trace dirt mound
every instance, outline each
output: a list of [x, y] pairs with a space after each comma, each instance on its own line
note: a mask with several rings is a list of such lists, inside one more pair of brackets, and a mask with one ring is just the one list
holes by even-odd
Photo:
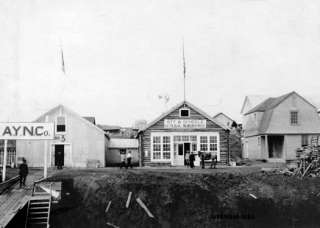
[[[53, 207], [51, 223], [52, 227], [108, 227], [107, 222], [120, 227], [261, 227], [302, 227], [317, 226], [320, 222], [319, 216], [320, 212], [320, 195], [317, 191], [320, 186], [319, 178], [300, 180], [294, 177], [286, 177], [282, 175], [257, 173], [246, 175], [225, 173], [205, 174], [193, 173], [151, 172], [138, 170], [126, 172], [117, 170], [113, 172], [109, 171], [92, 173], [84, 170], [61, 173], [51, 179], [62, 181], [62, 199], [59, 204]], [[155, 217], [151, 219], [134, 199], [139, 198], [144, 202]], [[132, 192], [132, 198], [129, 209], [124, 208], [130, 191]], [[109, 211], [105, 213], [108, 201], [112, 201]]]

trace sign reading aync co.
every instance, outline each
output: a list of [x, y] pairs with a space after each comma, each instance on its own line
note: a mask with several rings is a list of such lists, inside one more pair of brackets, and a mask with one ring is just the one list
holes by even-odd
[[175, 128], [180, 129], [184, 128], [191, 129], [195, 129], [206, 128], [206, 120], [194, 119], [165, 119], [164, 122], [164, 128], [168, 128], [170, 129]]
[[0, 139], [10, 139], [14, 140], [18, 139], [33, 140], [41, 140], [54, 139], [54, 123], [0, 123]]

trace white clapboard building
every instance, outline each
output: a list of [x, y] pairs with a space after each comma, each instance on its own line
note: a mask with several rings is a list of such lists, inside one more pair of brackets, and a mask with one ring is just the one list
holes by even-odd
[[82, 117], [68, 108], [62, 105], [58, 105], [42, 115], [33, 122], [53, 122], [55, 130], [55, 139], [51, 140], [17, 140], [16, 149], [17, 158], [22, 157], [26, 158], [27, 162], [30, 167], [43, 167], [44, 163], [44, 149], [47, 156], [48, 167], [56, 166], [58, 160], [63, 162], [63, 166], [68, 167], [87, 167], [93, 164], [97, 167], [104, 167], [107, 150], [108, 138], [103, 130], [99, 128], [91, 121]]

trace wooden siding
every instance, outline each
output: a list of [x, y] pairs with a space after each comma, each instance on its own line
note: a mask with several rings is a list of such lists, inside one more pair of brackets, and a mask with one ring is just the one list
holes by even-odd
[[[228, 160], [228, 132], [217, 124], [200, 114], [194, 110], [187, 106], [190, 110], [190, 117], [180, 117], [179, 113], [179, 109], [183, 107], [183, 105], [174, 111], [169, 114], [141, 133], [140, 142], [141, 147], [140, 150], [141, 161], [141, 165], [166, 165], [171, 165], [171, 162], [166, 162], [162, 163], [158, 162], [151, 162], [151, 132], [191, 132], [189, 133], [196, 132], [219, 132], [220, 138], [220, 163], [226, 164]], [[206, 120], [206, 128], [200, 129], [164, 129], [164, 119], [197, 119]], [[145, 156], [145, 151], [148, 151], [148, 156]]]

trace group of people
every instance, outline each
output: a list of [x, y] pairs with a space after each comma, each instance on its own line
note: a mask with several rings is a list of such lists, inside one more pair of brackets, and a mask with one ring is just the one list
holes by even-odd
[[120, 152], [120, 158], [121, 160], [120, 165], [120, 169], [124, 167], [127, 169], [128, 167], [133, 168], [132, 161], [131, 163], [132, 159], [132, 156], [131, 151], [129, 151], [126, 153]]
[[[186, 154], [186, 165], [190, 166], [190, 168], [194, 168], [195, 166], [194, 164], [195, 160], [195, 156], [196, 156], [194, 152], [189, 153], [191, 154], [187, 153]], [[218, 152], [214, 151], [210, 153], [211, 159], [211, 163], [210, 168], [212, 168], [216, 169], [217, 161], [217, 153]], [[200, 164], [202, 169], [206, 168], [205, 167], [205, 163], [206, 153], [199, 150], [198, 155], [200, 159]]]

